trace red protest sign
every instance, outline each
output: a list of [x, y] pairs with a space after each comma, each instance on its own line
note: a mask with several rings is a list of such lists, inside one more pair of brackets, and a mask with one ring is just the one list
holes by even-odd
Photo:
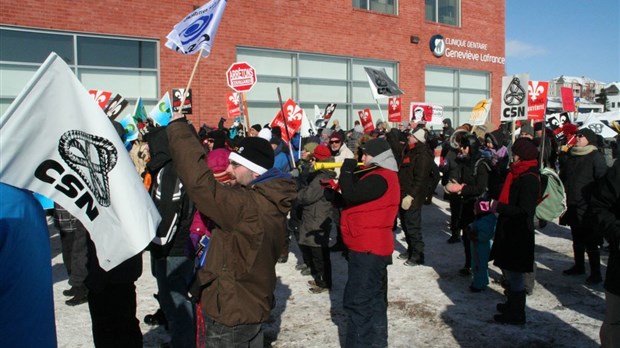
[[96, 90], [92, 89], [94, 90], [89, 90], [89, 94], [91, 95], [101, 108], [102, 110], [105, 109], [105, 108], [109, 101], [112, 93], [106, 91]]
[[401, 122], [401, 109], [402, 111], [401, 97], [390, 97], [388, 103], [388, 121], [391, 122]]
[[545, 82], [529, 80], [528, 83], [528, 119], [536, 121], [543, 121], [545, 117], [547, 100], [548, 89], [549, 83]]
[[562, 103], [564, 111], [569, 112], [575, 112], [575, 105], [572, 88], [568, 87], [561, 87], [561, 91]]
[[228, 118], [235, 118], [240, 117], [240, 94], [236, 92], [230, 92], [232, 93], [227, 93], [226, 97], [228, 116]]
[[370, 109], [364, 109], [363, 111], [359, 111], [358, 114], [364, 130], [364, 133], [370, 133], [371, 131], [375, 129], [371, 114]]
[[247, 92], [253, 87], [257, 80], [256, 77], [256, 72], [254, 68], [245, 62], [237, 62], [230, 66], [226, 73], [228, 86], [237, 92]]
[[[282, 139], [288, 143], [295, 133], [301, 126], [303, 115], [303, 111], [292, 99], [288, 99], [283, 106], [286, 118], [286, 125], [281, 111], [279, 111], [270, 124], [270, 127], [280, 127], [281, 129]], [[288, 127], [288, 133], [286, 131]]]

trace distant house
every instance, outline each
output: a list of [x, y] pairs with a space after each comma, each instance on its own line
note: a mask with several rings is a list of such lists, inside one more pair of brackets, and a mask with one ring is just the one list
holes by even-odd
[[604, 87], [608, 100], [608, 107], [610, 111], [615, 111], [620, 110], [620, 82], [613, 82]]
[[570, 87], [573, 91], [573, 96], [578, 97], [583, 101], [584, 99], [588, 101], [594, 101], [596, 94], [600, 93], [601, 89], [605, 88], [605, 82], [597, 81], [587, 77], [581, 77], [565, 76], [563, 75], [553, 79], [550, 83], [548, 94], [548, 97], [553, 98], [561, 98], [561, 87]]

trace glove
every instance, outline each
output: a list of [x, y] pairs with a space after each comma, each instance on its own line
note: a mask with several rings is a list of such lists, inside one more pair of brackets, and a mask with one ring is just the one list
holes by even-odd
[[290, 173], [293, 178], [295, 178], [299, 177], [300, 173], [299, 169], [297, 168], [295, 168], [291, 170]]
[[499, 202], [496, 200], [492, 200], [490, 201], [489, 212], [492, 213], [496, 213]]
[[461, 191], [464, 185], [462, 184], [456, 183], [450, 182], [452, 183], [448, 183], [446, 186], [447, 191], [451, 193], [457, 193]]
[[353, 172], [357, 166], [358, 162], [354, 159], [348, 158], [344, 160], [343, 165], [341, 169], [341, 172]]
[[404, 210], [408, 210], [410, 209], [414, 199], [412, 196], [408, 195], [407, 195], [402, 199], [401, 204], [401, 208]]

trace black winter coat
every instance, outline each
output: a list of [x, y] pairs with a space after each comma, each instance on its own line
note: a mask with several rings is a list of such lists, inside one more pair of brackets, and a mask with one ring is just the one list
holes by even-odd
[[603, 156], [599, 151], [595, 150], [585, 155], [575, 155], [575, 151], [571, 151], [567, 156], [565, 160], [561, 162], [560, 177], [562, 179], [566, 192], [568, 210], [559, 221], [562, 225], [578, 226], [582, 225], [584, 216], [587, 210], [590, 200], [595, 181], [604, 176], [608, 168]]
[[541, 195], [540, 173], [537, 167], [532, 167], [518, 177], [514, 179], [511, 186], [508, 204], [499, 203], [497, 210], [499, 214], [495, 232], [495, 237], [491, 252], [491, 258], [496, 266], [509, 271], [526, 273], [533, 271], [535, 243], [534, 232], [534, 218], [537, 202]]
[[608, 170], [607, 174], [598, 184], [592, 195], [590, 216], [594, 219], [592, 220], [594, 228], [601, 232], [610, 244], [610, 249], [608, 262], [604, 286], [606, 290], [620, 297], [620, 249], [619, 245], [620, 241], [620, 161], [616, 160], [613, 166]]
[[431, 182], [431, 172], [433, 159], [426, 144], [422, 143], [418, 143], [414, 148], [409, 150], [404, 156], [398, 172], [401, 194], [401, 198], [409, 195], [414, 198], [412, 207], [418, 209], [422, 206], [428, 193]]

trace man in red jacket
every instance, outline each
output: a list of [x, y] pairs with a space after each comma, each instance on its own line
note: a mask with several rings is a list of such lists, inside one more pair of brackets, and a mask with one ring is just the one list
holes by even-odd
[[387, 327], [387, 265], [392, 263], [392, 255], [394, 248], [394, 239], [392, 231], [393, 223], [397, 213], [400, 200], [400, 188], [397, 174], [398, 166], [388, 143], [383, 137], [367, 141], [362, 147], [364, 167], [356, 173], [357, 160], [347, 158], [342, 165], [339, 183], [345, 204], [341, 218], [342, 238], [349, 252], [348, 280], [344, 292], [343, 306], [348, 316], [348, 321], [345, 347], [355, 347], [366, 346], [387, 347], [388, 338]]

